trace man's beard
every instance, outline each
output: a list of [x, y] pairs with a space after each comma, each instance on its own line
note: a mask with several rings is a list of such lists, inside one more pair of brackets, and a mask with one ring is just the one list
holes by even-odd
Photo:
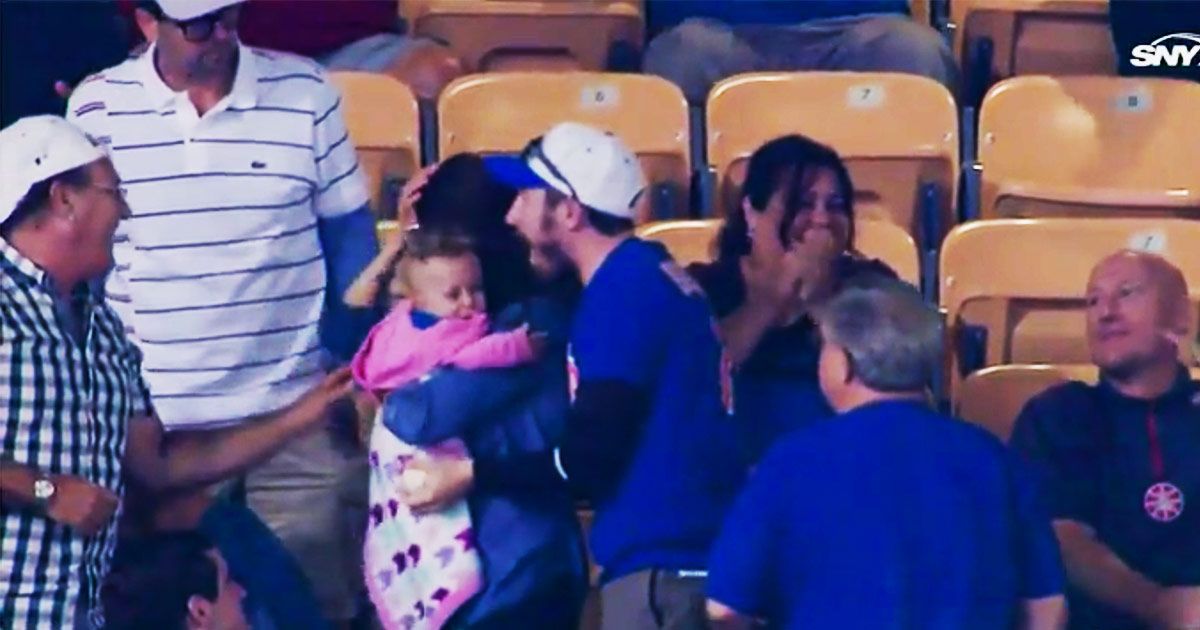
[[573, 269], [570, 261], [559, 245], [552, 243], [546, 243], [530, 247], [530, 262], [536, 275], [544, 281], [553, 281], [565, 275]]

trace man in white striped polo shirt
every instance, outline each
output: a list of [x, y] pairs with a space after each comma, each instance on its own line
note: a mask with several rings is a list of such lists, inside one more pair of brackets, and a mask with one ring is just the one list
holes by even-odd
[[[207, 429], [230, 425], [289, 404], [321, 378], [330, 356], [347, 358], [367, 323], [339, 306], [341, 293], [377, 250], [366, 187], [342, 118], [339, 96], [318, 65], [304, 58], [243, 47], [237, 38], [238, 0], [162, 0], [139, 3], [138, 23], [155, 43], [144, 54], [89, 78], [76, 89], [68, 106], [68, 117], [107, 146], [127, 192], [133, 216], [119, 231], [108, 295], [145, 355], [143, 369], [156, 409], [168, 429]], [[300, 440], [247, 477], [247, 503], [277, 532], [305, 569], [329, 618], [340, 621], [353, 615], [358, 550], [338, 498], [341, 478], [356, 467], [327, 430]]]

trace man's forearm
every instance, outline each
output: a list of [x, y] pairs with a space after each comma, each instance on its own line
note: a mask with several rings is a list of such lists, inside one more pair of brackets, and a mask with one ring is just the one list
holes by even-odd
[[34, 469], [24, 465], [6, 461], [0, 461], [0, 502], [7, 506], [18, 508], [27, 507], [36, 503], [36, 499], [34, 495], [34, 484], [41, 475]]
[[1162, 587], [1132, 569], [1109, 548], [1097, 539], [1089, 526], [1074, 521], [1056, 520], [1053, 526], [1062, 551], [1065, 568], [1070, 581], [1094, 599], [1149, 622], [1154, 622], [1156, 600]]
[[[138, 481], [152, 490], [162, 491], [209, 485], [230, 477], [267, 459], [278, 451], [289, 441], [313, 425], [312, 420], [288, 409], [265, 418], [251, 419], [236, 427], [208, 431], [194, 430], [173, 433], [164, 439], [135, 439], [132, 431], [128, 454], [130, 466]], [[158, 422], [152, 419], [143, 419], [135, 422]]]

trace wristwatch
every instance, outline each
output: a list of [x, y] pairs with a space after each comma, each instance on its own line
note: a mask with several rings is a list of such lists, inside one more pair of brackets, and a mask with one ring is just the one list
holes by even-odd
[[57, 489], [53, 481], [47, 477], [43, 477], [36, 480], [33, 487], [34, 497], [40, 506], [44, 507], [48, 506], [51, 500], [55, 494]]

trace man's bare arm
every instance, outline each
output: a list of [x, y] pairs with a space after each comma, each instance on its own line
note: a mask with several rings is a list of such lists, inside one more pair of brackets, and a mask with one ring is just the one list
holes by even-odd
[[128, 441], [126, 464], [139, 482], [153, 491], [175, 490], [211, 484], [230, 477], [271, 457], [292, 439], [321, 425], [327, 417], [329, 405], [349, 394], [353, 387], [348, 368], [328, 375], [324, 381], [292, 405], [278, 412], [247, 421], [236, 427], [206, 431], [182, 431], [165, 437], [160, 422], [154, 418], [139, 418], [132, 421]]

